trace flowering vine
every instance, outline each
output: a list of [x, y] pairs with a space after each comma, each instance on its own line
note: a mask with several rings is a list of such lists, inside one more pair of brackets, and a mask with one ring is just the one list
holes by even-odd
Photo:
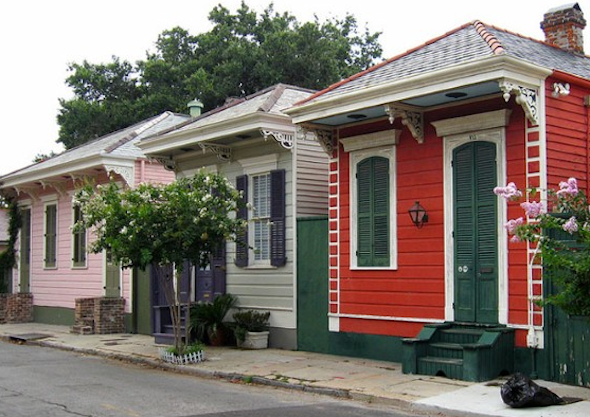
[[[547, 201], [540, 201], [540, 192], [534, 188], [528, 190], [529, 201], [520, 202], [525, 216], [509, 220], [505, 225], [513, 243], [528, 242], [536, 244], [536, 260], [541, 260], [544, 270], [553, 282], [555, 290], [541, 301], [541, 304], [552, 304], [572, 315], [590, 315], [590, 209], [585, 193], [579, 189], [575, 178], [570, 178], [566, 181], [559, 182], [559, 190], [547, 190]], [[523, 195], [513, 182], [503, 187], [494, 187], [494, 193], [508, 201], [519, 201]]]

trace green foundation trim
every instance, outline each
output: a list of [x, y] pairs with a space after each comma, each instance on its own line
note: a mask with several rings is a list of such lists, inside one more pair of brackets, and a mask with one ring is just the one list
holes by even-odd
[[39, 323], [50, 324], [73, 326], [74, 324], [74, 310], [69, 308], [59, 307], [33, 306], [33, 313], [34, 321]]

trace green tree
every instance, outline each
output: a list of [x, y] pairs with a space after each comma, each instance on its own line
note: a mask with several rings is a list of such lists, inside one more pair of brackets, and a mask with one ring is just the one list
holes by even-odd
[[188, 325], [183, 339], [181, 320], [183, 312], [188, 312], [188, 301], [183, 305], [180, 296], [180, 279], [185, 259], [199, 266], [206, 266], [209, 261], [209, 255], [227, 240], [234, 240], [237, 233], [245, 227], [244, 221], [236, 218], [235, 213], [241, 203], [241, 195], [228, 180], [221, 176], [200, 172], [192, 178], [180, 179], [173, 183], [165, 185], [142, 184], [135, 188], [120, 190], [114, 181], [105, 186], [86, 186], [76, 194], [76, 203], [81, 205], [83, 217], [74, 227], [92, 229], [95, 238], [89, 247], [90, 252], [97, 253], [107, 250], [125, 268], [146, 268], [151, 265], [174, 269], [175, 286], [162, 281], [172, 318], [176, 351], [182, 354], [188, 337]]
[[285, 83], [313, 89], [320, 89], [369, 67], [381, 58], [380, 33], [371, 33], [367, 28], [360, 30], [354, 17], [348, 13], [343, 19], [331, 18], [321, 23], [317, 17], [312, 21], [301, 23], [290, 13], [277, 13], [271, 4], [258, 15], [243, 2], [235, 13], [220, 5], [213, 8], [208, 17], [213, 26], [210, 31], [193, 36], [185, 29], [177, 27], [162, 32], [155, 43], [155, 51], [147, 54], [145, 59], [133, 64], [115, 57], [108, 64], [75, 63], [70, 65], [66, 82], [74, 91], [74, 98], [69, 100], [61, 99], [58, 120], [60, 127], [59, 140], [67, 149], [167, 110], [186, 113], [186, 103], [197, 97], [205, 104], [205, 110], [210, 110], [223, 104], [227, 97], [248, 95], [277, 83]]

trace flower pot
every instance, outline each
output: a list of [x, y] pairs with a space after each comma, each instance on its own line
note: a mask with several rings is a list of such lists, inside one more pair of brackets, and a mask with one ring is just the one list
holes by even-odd
[[264, 349], [268, 347], [268, 341], [269, 331], [263, 331], [261, 332], [246, 332], [245, 337], [243, 341], [238, 341], [238, 347], [246, 349]]

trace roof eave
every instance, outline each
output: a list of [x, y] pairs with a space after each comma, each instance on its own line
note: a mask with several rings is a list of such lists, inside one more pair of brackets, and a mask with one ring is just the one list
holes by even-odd
[[99, 168], [103, 169], [108, 166], [126, 166], [130, 167], [134, 166], [136, 158], [132, 158], [109, 155], [94, 155], [84, 159], [75, 160], [75, 163], [66, 163], [56, 166], [51, 166], [30, 172], [4, 176], [0, 185], [0, 189], [12, 188], [51, 178], [67, 176], [77, 173]]
[[244, 132], [261, 129], [271, 129], [269, 128], [295, 130], [290, 117], [283, 114], [279, 114], [262, 112], [256, 112], [236, 118], [227, 119], [208, 125], [182, 131], [176, 131], [160, 136], [151, 137], [149, 141], [140, 142], [136, 145], [147, 155], [160, 155], [170, 150], [185, 147], [199, 143], [214, 141], [219, 138], [231, 136], [236, 136]]
[[526, 84], [530, 86], [539, 86], [543, 80], [554, 72], [551, 70], [508, 55], [491, 55], [480, 59], [415, 76], [354, 91], [317, 100], [287, 109], [285, 113], [293, 118], [293, 123], [298, 124], [312, 121], [364, 108], [392, 103], [440, 91], [486, 81], [508, 79]]

